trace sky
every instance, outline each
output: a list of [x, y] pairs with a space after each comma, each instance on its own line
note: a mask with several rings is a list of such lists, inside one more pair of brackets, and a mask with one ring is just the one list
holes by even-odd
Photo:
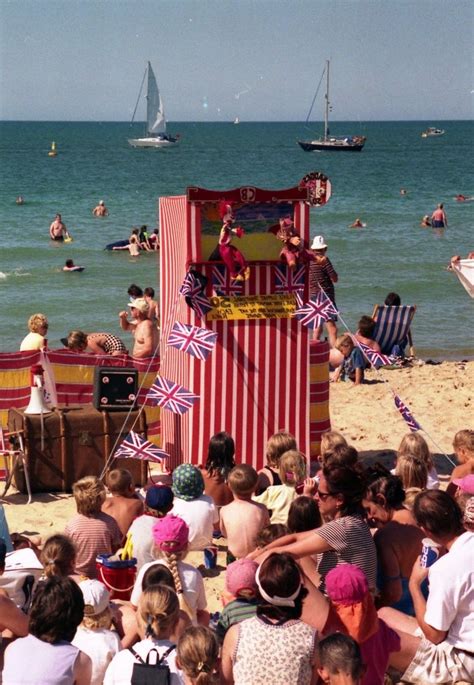
[[[43, 0], [0, 0], [0, 120], [130, 121], [147, 61], [153, 64], [169, 121], [231, 121], [237, 116], [243, 121], [304, 121], [327, 58], [331, 60], [331, 119], [338, 121], [472, 119], [473, 107], [473, 26], [474, 2], [468, 0]], [[323, 119], [322, 91], [311, 119]]]

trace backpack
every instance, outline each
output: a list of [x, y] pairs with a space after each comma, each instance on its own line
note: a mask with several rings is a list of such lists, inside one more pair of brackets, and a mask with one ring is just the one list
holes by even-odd
[[[145, 662], [142, 658], [131, 646], [129, 650], [140, 663], [134, 663], [131, 681], [131, 685], [170, 685], [171, 679], [169, 666], [164, 662], [167, 656], [176, 648], [173, 644], [160, 659], [157, 649], [153, 648], [149, 651]], [[155, 663], [150, 663], [150, 656], [153, 651], [156, 655], [156, 659]]]

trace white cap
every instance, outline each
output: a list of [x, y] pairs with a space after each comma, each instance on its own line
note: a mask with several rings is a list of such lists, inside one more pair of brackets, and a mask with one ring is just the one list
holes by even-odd
[[315, 236], [311, 245], [311, 249], [316, 250], [327, 248], [327, 244], [326, 244], [323, 236], [319, 235]]
[[84, 614], [90, 616], [100, 614], [108, 607], [110, 598], [110, 591], [98, 580], [87, 579], [79, 583], [79, 587], [83, 594], [85, 606]]

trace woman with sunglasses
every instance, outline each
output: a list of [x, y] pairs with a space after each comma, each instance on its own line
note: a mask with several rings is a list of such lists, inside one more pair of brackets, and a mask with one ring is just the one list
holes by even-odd
[[290, 554], [298, 560], [317, 554], [317, 569], [321, 578], [320, 589], [324, 590], [325, 577], [330, 570], [341, 564], [352, 564], [358, 567], [365, 573], [371, 592], [375, 591], [376, 583], [376, 549], [368, 526], [365, 520], [362, 502], [366, 489], [365, 477], [358, 469], [341, 466], [325, 466], [322, 471], [315, 497], [324, 522], [322, 526], [314, 530], [291, 534], [278, 539], [264, 548], [263, 552], [270, 551]]

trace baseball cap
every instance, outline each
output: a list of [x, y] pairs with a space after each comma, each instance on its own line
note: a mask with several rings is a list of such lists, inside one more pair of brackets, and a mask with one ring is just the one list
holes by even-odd
[[325, 580], [326, 591], [329, 598], [336, 604], [349, 605], [361, 602], [369, 591], [367, 579], [362, 570], [355, 566], [350, 564], [341, 564], [327, 573]]
[[156, 545], [164, 552], [173, 553], [183, 551], [187, 548], [189, 536], [189, 530], [188, 526], [184, 520], [177, 516], [170, 514], [157, 520], [153, 528], [153, 538]]
[[255, 577], [258, 565], [254, 560], [243, 558], [233, 562], [227, 567], [225, 579], [225, 587], [228, 592], [235, 596], [246, 591], [246, 594], [256, 595], [257, 591], [257, 586]]
[[149, 308], [149, 305], [147, 301], [143, 298], [138, 298], [133, 300], [127, 305], [128, 307], [137, 309], [139, 311], [144, 314], [148, 312]]
[[463, 477], [464, 478], [453, 479], [453, 483], [459, 487], [463, 492], [474, 496], [474, 474], [470, 474]]
[[87, 579], [79, 583], [79, 588], [81, 589], [84, 599], [85, 606], [84, 611], [84, 615], [89, 616], [96, 615], [101, 613], [109, 606], [110, 592], [100, 581], [92, 579]]
[[155, 486], [151, 486], [146, 492], [145, 503], [147, 507], [160, 512], [170, 508], [173, 502], [174, 495], [170, 487], [163, 485], [157, 485]]

